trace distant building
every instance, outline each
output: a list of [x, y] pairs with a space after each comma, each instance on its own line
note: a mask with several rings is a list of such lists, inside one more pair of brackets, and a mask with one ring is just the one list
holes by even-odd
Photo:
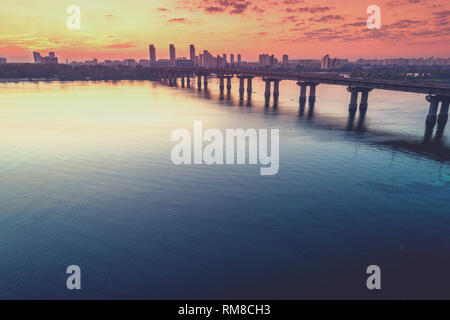
[[155, 66], [160, 67], [167, 67], [171, 66], [171, 60], [167, 59], [160, 59], [156, 62]]
[[172, 44], [171, 43], [169, 48], [170, 54], [170, 58], [171, 64], [173, 67], [176, 63], [176, 55], [175, 46]]
[[124, 65], [128, 67], [136, 67], [137, 65], [137, 63], [135, 59], [124, 59], [123, 62]]
[[330, 67], [330, 58], [328, 54], [324, 56], [321, 61], [321, 69], [326, 70], [330, 68], [329, 65]]
[[274, 55], [262, 54], [260, 55], [259, 56], [259, 65], [263, 67], [265, 67], [270, 66], [272, 69], [278, 62]]
[[42, 57], [39, 52], [33, 52], [33, 56], [35, 64], [40, 64], [42, 60]]
[[196, 54], [195, 47], [192, 43], [190, 46], [190, 60], [194, 62], [195, 63], [196, 58]]
[[155, 64], [156, 62], [156, 50], [154, 45], [150, 44], [149, 46], [149, 50], [150, 64]]
[[190, 59], [178, 59], [177, 58], [175, 66], [176, 65], [178, 67], [190, 67], [194, 66], [194, 61]]
[[150, 60], [146, 59], [141, 59], [138, 64], [143, 67], [150, 67], [151, 65]]
[[241, 63], [241, 54], [238, 54], [237, 57], [237, 61], [238, 67]]
[[5, 58], [0, 58], [0, 65], [8, 64], [7, 63], [7, 59]]
[[216, 65], [216, 58], [213, 57], [208, 51], [209, 50], [204, 50], [203, 54], [201, 55], [200, 56], [200, 65], [205, 68], [209, 68], [217, 66]]
[[230, 64], [233, 65], [234, 65], [235, 61], [235, 57], [234, 54], [230, 54]]
[[86, 62], [84, 64], [88, 66], [94, 66], [98, 65], [98, 61], [95, 57], [93, 60], [84, 61]]
[[282, 62], [284, 66], [287, 66], [289, 63], [289, 56], [286, 54], [282, 56]]
[[[322, 70], [327, 70], [338, 69], [342, 67], [344, 63], [344, 60], [336, 59], [338, 58], [331, 59], [329, 55], [327, 54], [322, 58], [320, 67], [321, 67]], [[347, 62], [349, 61], [347, 60], [346, 60]]]
[[50, 52], [49, 55], [50, 56], [44, 57], [43, 58], [39, 52], [33, 52], [33, 55], [35, 64], [58, 64], [58, 58], [56, 57], [54, 52]]

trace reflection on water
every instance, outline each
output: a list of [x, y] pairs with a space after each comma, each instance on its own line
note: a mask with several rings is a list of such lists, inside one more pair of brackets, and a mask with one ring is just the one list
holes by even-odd
[[[344, 87], [320, 85], [315, 104], [298, 105], [299, 87], [293, 82], [281, 82], [279, 101], [265, 100], [263, 82], [254, 78], [252, 95], [239, 96], [237, 80], [233, 79], [231, 92], [220, 93], [218, 79], [209, 79], [209, 87], [198, 90], [193, 79], [189, 87], [142, 81], [120, 82], [52, 82], [0, 84], [0, 137], [0, 298], [185, 298], [316, 298], [375, 297], [365, 287], [367, 265], [381, 265], [383, 290], [376, 297], [392, 298], [431, 297], [449, 298], [450, 226], [448, 197], [450, 180], [448, 134], [444, 127], [424, 128], [427, 105], [422, 95], [377, 91], [371, 93], [367, 113], [348, 114], [349, 97]], [[194, 120], [200, 120], [209, 128], [280, 128], [280, 173], [272, 177], [261, 177], [257, 166], [203, 166], [175, 167], [170, 160], [172, 130], [179, 128], [192, 129]], [[65, 268], [71, 264], [81, 265], [83, 276], [83, 290], [75, 295], [65, 289]]]

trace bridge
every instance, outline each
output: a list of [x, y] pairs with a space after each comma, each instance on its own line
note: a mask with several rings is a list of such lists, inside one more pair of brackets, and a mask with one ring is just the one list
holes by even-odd
[[[310, 104], [314, 104], [316, 100], [316, 87], [321, 84], [325, 84], [346, 86], [350, 94], [349, 112], [354, 114], [357, 110], [359, 93], [361, 95], [359, 110], [361, 114], [367, 112], [369, 93], [375, 89], [425, 94], [430, 106], [426, 120], [427, 126], [433, 128], [437, 122], [441, 127], [447, 123], [450, 98], [450, 85], [446, 84], [374, 79], [350, 78], [330, 73], [281, 72], [277, 71], [265, 70], [227, 69], [213, 68], [207, 69], [199, 67], [150, 67], [151, 71], [154, 72], [156, 78], [172, 86], [176, 84], [179, 77], [184, 88], [185, 82], [189, 88], [192, 76], [197, 78], [197, 86], [200, 90], [203, 86], [208, 88], [208, 76], [215, 75], [219, 80], [219, 87], [222, 95], [225, 88], [225, 80], [228, 94], [231, 90], [231, 79], [236, 76], [239, 80], [239, 92], [242, 100], [245, 90], [245, 82], [247, 82], [247, 94], [252, 94], [252, 83], [254, 78], [261, 78], [265, 83], [265, 97], [268, 101], [272, 95], [276, 103], [279, 97], [279, 87], [281, 81], [296, 81], [300, 89], [299, 101], [301, 106], [304, 106], [307, 100], [307, 91], [309, 87], [309, 95], [308, 100]], [[270, 91], [273, 83], [273, 93]]]

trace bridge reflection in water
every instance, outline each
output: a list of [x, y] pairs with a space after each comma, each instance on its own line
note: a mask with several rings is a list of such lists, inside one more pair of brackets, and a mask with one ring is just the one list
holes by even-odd
[[[345, 126], [336, 125], [334, 120], [326, 121], [303, 121], [301, 125], [322, 129], [337, 131], [348, 131], [364, 133], [365, 137], [361, 141], [368, 145], [427, 158], [440, 162], [450, 161], [450, 148], [442, 143], [443, 136], [448, 117], [448, 104], [449, 100], [447, 96], [428, 95], [427, 99], [430, 103], [423, 139], [419, 140], [415, 137], [367, 128], [365, 121], [368, 109], [367, 96], [373, 89], [349, 87], [348, 90], [351, 94], [348, 116]], [[207, 77], [199, 75], [196, 88], [192, 87], [190, 77], [181, 80], [181, 87], [196, 93], [198, 97], [210, 100], [216, 99], [225, 105], [229, 106], [250, 107], [254, 106], [252, 99], [253, 90], [252, 83], [253, 77], [238, 77], [240, 84], [247, 83], [247, 91], [240, 87], [238, 100], [234, 98], [231, 92], [231, 75], [219, 79], [219, 96], [212, 95], [207, 83]], [[311, 83], [297, 82], [300, 87], [299, 109], [297, 115], [299, 119], [314, 120], [314, 113], [316, 102], [315, 89], [319, 83]], [[270, 114], [276, 114], [279, 106], [279, 81], [269, 78], [262, 78], [265, 83], [264, 105], [265, 113], [272, 107], [274, 111]], [[179, 87], [176, 79], [162, 79], [161, 82], [172, 87]], [[362, 96], [358, 111], [357, 103], [359, 93]], [[273, 83], [274, 85], [275, 95], [269, 94]], [[309, 99], [305, 98], [308, 86], [310, 94]], [[438, 116], [439, 104], [442, 103]]]

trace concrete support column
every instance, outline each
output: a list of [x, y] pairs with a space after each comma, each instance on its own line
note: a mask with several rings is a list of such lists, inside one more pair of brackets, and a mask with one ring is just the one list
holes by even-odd
[[231, 90], [231, 80], [232, 76], [228, 76], [227, 79], [227, 91], [230, 92]]
[[445, 97], [442, 101], [442, 102], [439, 115], [438, 118], [438, 124], [441, 126], [445, 125], [447, 123], [448, 119], [448, 113], [450, 101], [450, 97]]
[[318, 85], [314, 84], [310, 84], [309, 103], [314, 103], [316, 100], [316, 86]]
[[368, 106], [368, 98], [370, 90], [369, 89], [366, 89], [362, 90], [360, 106], [360, 108], [359, 106], [360, 112], [365, 112], [367, 110]]
[[429, 111], [427, 116], [426, 123], [427, 125], [432, 127], [435, 125], [437, 118], [437, 114], [439, 102], [439, 98], [436, 96], [428, 95], [426, 98], [427, 101], [430, 102]]
[[183, 75], [181, 78], [181, 84], [184, 89], [185, 86], [185, 79]]
[[240, 95], [243, 95], [245, 90], [244, 91], [244, 87], [245, 83], [244, 85], [245, 78], [241, 76], [239, 78], [239, 91]]
[[169, 85], [173, 87], [174, 86], [176, 85], [176, 78], [177, 80], [176, 76], [172, 75], [170, 75]]
[[271, 89], [271, 80], [264, 80], [265, 82], [265, 97], [266, 99], [270, 99], [271, 91], [270, 93]]
[[203, 82], [205, 90], [206, 88], [207, 90], [208, 84], [208, 75], [205, 74], [204, 77]]
[[306, 94], [307, 88], [306, 84], [302, 83], [298, 83], [296, 84], [300, 85], [300, 96], [299, 101], [301, 104], [305, 104], [306, 102]]
[[225, 80], [223, 76], [220, 76], [219, 79], [220, 84], [219, 87], [221, 92], [223, 92], [225, 87], [224, 83], [224, 79]]
[[248, 77], [247, 80], [247, 93], [250, 94], [252, 93], [252, 77]]
[[349, 111], [351, 112], [355, 112], [357, 109], [358, 95], [358, 91], [356, 88], [352, 88], [350, 87], [347, 89], [351, 94], [350, 102], [349, 107]]
[[190, 85], [190, 75], [187, 75], [186, 79], [187, 81], [187, 86], [189, 89]]
[[202, 77], [201, 75], [197, 75], [197, 85], [198, 89], [201, 89], [202, 85]]
[[275, 100], [277, 100], [279, 96], [279, 86], [280, 80], [274, 80], [274, 89], [273, 96]]

